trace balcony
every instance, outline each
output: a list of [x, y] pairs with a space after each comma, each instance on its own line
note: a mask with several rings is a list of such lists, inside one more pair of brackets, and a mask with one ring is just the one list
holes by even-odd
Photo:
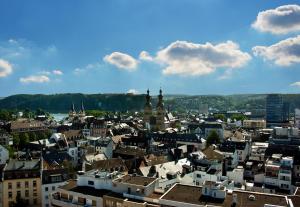
[[55, 193], [51, 195], [50, 200], [51, 204], [62, 207], [66, 206], [75, 207], [95, 207], [96, 205], [97, 204], [91, 205], [87, 204], [85, 199], [81, 199], [83, 200], [82, 202], [78, 201], [73, 201], [73, 199], [71, 198], [67, 198], [69, 199], [62, 197], [59, 193]]

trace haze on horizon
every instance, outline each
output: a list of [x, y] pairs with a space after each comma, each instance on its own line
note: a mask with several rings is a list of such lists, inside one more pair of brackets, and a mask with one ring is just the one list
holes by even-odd
[[158, 1], [135, 0], [97, 1], [40, 1], [36, 0], [15, 2], [7, 0], [0, 0], [0, 97], [16, 94], [92, 93], [145, 93], [148, 87], [155, 96], [161, 86], [165, 94], [186, 94], [190, 95], [213, 94], [225, 95], [230, 94], [300, 93], [300, 1], [264, 1], [212, 0], [206, 1], [188, 0], [183, 2], [179, 0]]

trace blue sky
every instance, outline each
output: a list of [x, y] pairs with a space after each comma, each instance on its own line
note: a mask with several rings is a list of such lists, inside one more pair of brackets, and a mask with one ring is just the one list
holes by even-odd
[[125, 93], [129, 91], [144, 93], [148, 87], [153, 94], [157, 94], [160, 87], [168, 94], [225, 94], [248, 93], [298, 93], [300, 89], [300, 32], [300, 8], [295, 1], [269, 1], [253, 0], [249, 1], [231, 0], [163, 0], [114, 0], [64, 1], [58, 0], [44, 1], [34, 0], [22, 1], [0, 0], [0, 96], [24, 93], [42, 93], [46, 94], [71, 92], [92, 93]]

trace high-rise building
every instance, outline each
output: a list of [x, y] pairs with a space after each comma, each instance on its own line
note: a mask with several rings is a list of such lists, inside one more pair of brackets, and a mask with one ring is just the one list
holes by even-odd
[[290, 111], [289, 108], [289, 103], [285, 103], [284, 104], [282, 95], [278, 94], [269, 94], [266, 99], [266, 120], [268, 125], [277, 124], [288, 122], [289, 118]]

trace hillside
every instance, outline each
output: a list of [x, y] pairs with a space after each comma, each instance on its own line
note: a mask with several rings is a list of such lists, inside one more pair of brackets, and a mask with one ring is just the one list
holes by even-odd
[[[25, 94], [15, 95], [0, 99], [0, 108], [7, 109], [26, 109], [26, 108], [34, 110], [40, 108], [50, 112], [67, 112], [70, 108], [70, 107], [73, 102], [78, 110], [83, 100], [86, 109], [98, 109], [110, 111], [137, 111], [142, 110], [145, 102], [145, 94], [138, 95], [128, 94], [85, 94], [75, 93], [73, 94], [69, 93], [67, 94], [62, 94], [44, 95], [40, 94], [32, 95]], [[215, 95], [199, 95], [195, 96], [179, 95], [165, 95], [165, 106], [169, 107], [173, 110], [183, 110], [198, 109], [200, 104], [207, 104], [211, 107], [221, 110], [239, 110], [244, 109], [248, 110], [255, 109], [261, 109], [265, 108], [265, 102], [266, 94], [240, 94], [238, 95], [229, 95], [225, 96]], [[290, 102], [292, 111], [296, 107], [300, 107], [300, 94], [284, 94], [284, 100]], [[152, 97], [152, 105], [155, 106], [157, 101], [156, 96]]]

